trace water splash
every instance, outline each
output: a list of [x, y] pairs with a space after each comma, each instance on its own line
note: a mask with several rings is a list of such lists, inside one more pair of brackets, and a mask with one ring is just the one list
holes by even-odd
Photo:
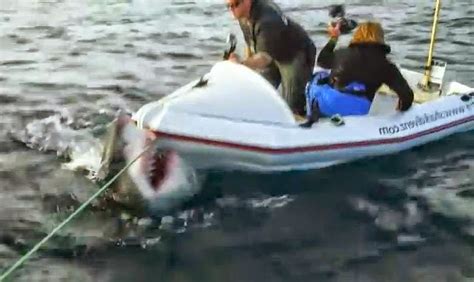
[[44, 119], [32, 121], [22, 130], [12, 130], [10, 133], [13, 139], [23, 143], [28, 147], [39, 151], [54, 152], [59, 156], [71, 161], [68, 163], [64, 163], [61, 167], [71, 170], [83, 170], [89, 173], [88, 177], [91, 178], [93, 173], [98, 171], [100, 167], [101, 155], [103, 148], [102, 144], [87, 130], [75, 130], [68, 126], [67, 121], [62, 117], [58, 115], [54, 115]]

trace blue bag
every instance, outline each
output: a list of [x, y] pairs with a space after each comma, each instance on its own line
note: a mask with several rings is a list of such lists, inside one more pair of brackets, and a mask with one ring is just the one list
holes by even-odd
[[321, 71], [316, 73], [306, 87], [306, 111], [307, 117], [311, 116], [314, 103], [317, 103], [321, 114], [328, 117], [338, 114], [342, 116], [359, 115], [367, 115], [370, 109], [371, 103], [366, 97], [353, 95], [348, 93], [364, 92], [366, 88], [364, 84], [357, 82], [353, 82], [347, 85], [345, 88], [346, 93], [340, 91], [333, 88], [328, 84], [329, 80], [329, 72], [325, 71]]

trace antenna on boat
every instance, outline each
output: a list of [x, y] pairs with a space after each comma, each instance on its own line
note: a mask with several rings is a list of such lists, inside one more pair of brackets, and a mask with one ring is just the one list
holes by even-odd
[[432, 92], [437, 92], [440, 90], [446, 66], [446, 62], [440, 62], [433, 60], [434, 46], [436, 37], [437, 27], [438, 22], [441, 3], [441, 0], [436, 0], [436, 4], [434, 13], [432, 30], [431, 34], [431, 38], [428, 55], [427, 61], [425, 67], [424, 75], [420, 83], [419, 82], [419, 86], [423, 91]]

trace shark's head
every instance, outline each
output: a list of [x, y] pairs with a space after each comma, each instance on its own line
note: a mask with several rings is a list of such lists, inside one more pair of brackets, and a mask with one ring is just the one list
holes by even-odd
[[156, 138], [152, 131], [139, 129], [128, 115], [122, 115], [110, 124], [104, 140], [101, 168], [96, 176], [100, 179], [105, 179], [111, 177], [127, 164], [131, 162], [140, 154], [144, 152], [128, 169], [118, 180], [109, 194], [114, 201], [133, 209], [146, 209], [154, 213], [161, 213], [171, 210], [195, 194], [200, 189], [200, 182], [196, 171], [181, 157], [175, 151], [163, 150], [158, 150], [156, 144]]
[[195, 169], [183, 158], [173, 151], [158, 150], [156, 144], [157, 139], [151, 131], [138, 128], [130, 116], [121, 113], [115, 120], [106, 126], [105, 134], [97, 137], [101, 129], [100, 125], [96, 127], [93, 134], [87, 130], [76, 130], [71, 128], [58, 116], [52, 116], [45, 119], [33, 121], [20, 130], [13, 130], [9, 133], [13, 139], [23, 143], [29, 147], [44, 151], [54, 151], [69, 161], [61, 165], [65, 169], [84, 172], [90, 178], [99, 185], [103, 185], [140, 154], [145, 151], [106, 191], [104, 196], [97, 203], [102, 208], [107, 209], [114, 208], [118, 204], [119, 209], [126, 208], [136, 215], [153, 213], [158, 214], [165, 213], [177, 208], [189, 198], [199, 191], [202, 174], [197, 174]]

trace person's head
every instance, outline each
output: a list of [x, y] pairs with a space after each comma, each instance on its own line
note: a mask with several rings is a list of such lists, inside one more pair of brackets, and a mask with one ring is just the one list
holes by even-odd
[[254, 0], [226, 0], [228, 9], [230, 10], [234, 18], [239, 19], [245, 18], [249, 18], [252, 2]]
[[384, 32], [382, 27], [380, 23], [368, 21], [369, 22], [360, 23], [355, 31], [352, 39], [350, 44], [367, 43], [372, 43], [385, 44], [384, 37]]

